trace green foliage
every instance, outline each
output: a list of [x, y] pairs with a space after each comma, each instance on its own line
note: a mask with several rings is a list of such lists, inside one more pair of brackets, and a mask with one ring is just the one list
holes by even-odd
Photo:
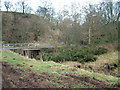
[[[56, 53], [44, 53], [42, 56], [44, 61], [50, 61], [51, 60], [57, 62], [72, 61], [77, 61], [81, 63], [93, 61], [94, 61], [98, 58], [92, 53], [91, 53], [89, 48], [87, 47], [82, 48], [74, 47], [67, 47], [69, 48], [65, 48], [59, 49], [59, 50], [56, 55]], [[39, 57], [42, 55], [37, 56]]]
[[[50, 73], [54, 71], [53, 69], [47, 68], [49, 66], [60, 65], [55, 63], [49, 62], [42, 62], [36, 61], [36, 62], [33, 60], [23, 57], [22, 58], [19, 54], [12, 52], [11, 52], [8, 50], [2, 50], [3, 61], [8, 62], [8, 63], [16, 66], [16, 67], [21, 69], [24, 70], [28, 69], [28, 68], [35, 72], [39, 73], [40, 72], [46, 72]], [[18, 66], [18, 64], [22, 65], [23, 66]], [[34, 67], [29, 67], [32, 65]]]
[[93, 50], [92, 53], [95, 55], [100, 55], [108, 52], [108, 49], [107, 49], [103, 47], [99, 47], [99, 48]]
[[[107, 49], [103, 47], [95, 48], [95, 49], [90, 46], [89, 47], [87, 46], [85, 47], [81, 47], [83, 48], [77, 47], [67, 47], [58, 49], [57, 54], [56, 52], [50, 53], [46, 53], [42, 54], [42, 57], [44, 61], [52, 61], [50, 60], [57, 62], [72, 61], [77, 61], [81, 63], [88, 62], [92, 62], [96, 60], [98, 58], [94, 55], [100, 55], [106, 53], [107, 53], [108, 50]], [[38, 55], [37, 58], [40, 58], [41, 55]]]
[[43, 60], [45, 61], [49, 61], [53, 58], [53, 54], [51, 53], [44, 53], [43, 56]]

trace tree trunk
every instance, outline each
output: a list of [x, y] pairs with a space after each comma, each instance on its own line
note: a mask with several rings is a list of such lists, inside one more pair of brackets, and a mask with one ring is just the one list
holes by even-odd
[[23, 15], [24, 13], [24, 5], [23, 7]]
[[7, 7], [7, 11], [8, 13], [8, 9]]
[[89, 26], [89, 39], [88, 44], [91, 44], [91, 28]]
[[119, 21], [120, 15], [120, 11], [117, 17], [117, 21]]
[[23, 1], [22, 3], [23, 11], [23, 15], [25, 12], [25, 6]]

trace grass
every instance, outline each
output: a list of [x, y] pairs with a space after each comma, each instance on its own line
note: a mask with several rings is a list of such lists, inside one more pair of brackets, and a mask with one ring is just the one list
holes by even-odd
[[86, 87], [85, 82], [82, 82], [77, 84], [74, 86], [77, 88], [81, 87], [84, 88], [94, 88], [91, 86], [87, 86]]
[[[118, 64], [118, 53], [116, 50], [115, 52], [111, 52], [98, 56], [98, 59], [94, 62], [90, 62], [83, 64], [86, 66], [90, 66], [94, 69], [100, 69], [105, 65], [103, 64], [109, 63], [107, 64], [113, 63]], [[98, 73], [92, 72], [82, 69], [78, 69], [78, 70], [74, 72], [78, 73], [82, 75], [86, 75], [92, 77], [93, 77], [99, 80], [108, 81], [108, 84], [116, 84], [118, 82], [118, 78], [110, 75], [107, 75]], [[76, 62], [72, 62], [68, 63], [69, 62], [65, 63], [71, 66], [80, 65], [78, 64], [82, 65], [80, 63]], [[70, 68], [69, 69], [70, 71]], [[117, 70], [116, 71], [117, 73]]]
[[63, 85], [59, 83], [51, 81], [49, 81], [50, 83], [57, 87], [63, 87]]
[[93, 69], [98, 69], [103, 68], [104, 64], [109, 63], [107, 64], [115, 63], [113, 64], [118, 64], [118, 51], [114, 51], [116, 52], [111, 52], [98, 56], [98, 59], [94, 62], [90, 62], [85, 64], [85, 66], [89, 66], [87, 65], [92, 66]]
[[[50, 61], [46, 62], [42, 62], [34, 60], [21, 56], [20, 55], [15, 53], [8, 50], [3, 50], [2, 56], [3, 60], [4, 61], [10, 63], [8, 64], [13, 64], [14, 66], [23, 70], [31, 69], [33, 71], [39, 74], [41, 72], [47, 72], [58, 76], [63, 75], [66, 73], [76, 73], [78, 75], [86, 75], [90, 77], [94, 77], [96, 79], [104, 81], [109, 84], [116, 84], [118, 82], [118, 78], [113, 76], [109, 75], [102, 74], [88, 71], [83, 69], [78, 69], [74, 67], [72, 67], [68, 65], [57, 63]], [[81, 86], [83, 84], [78, 84], [77, 87]], [[23, 65], [22, 67], [20, 66], [18, 66], [18, 64]], [[73, 69], [76, 69], [76, 71], [73, 71]], [[53, 83], [56, 85], [57, 85], [59, 84]], [[97, 60], [95, 63], [98, 62]], [[101, 55], [100, 57], [102, 57]], [[30, 67], [31, 66], [33, 67]]]
[[107, 81], [108, 84], [114, 84], [118, 83], [118, 78], [110, 75], [107, 75], [98, 73], [92, 72], [82, 69], [79, 70], [75, 72], [78, 73], [82, 75], [86, 75], [93, 78], [94, 77], [96, 79], [104, 81]]
[[[54, 71], [53, 69], [46, 68], [49, 66], [58, 65], [60, 65], [52, 62], [41, 62], [26, 58], [19, 55], [13, 52], [7, 50], [3, 50], [3, 55], [2, 53], [3, 57], [3, 61], [5, 61], [11, 64], [16, 65], [17, 69], [18, 68], [23, 69], [21, 70], [25, 70], [29, 68], [34, 71], [37, 72], [46, 72], [50, 73]], [[23, 65], [23, 67], [21, 67], [17, 66], [17, 63], [18, 64]], [[29, 67], [32, 65], [34, 67]]]

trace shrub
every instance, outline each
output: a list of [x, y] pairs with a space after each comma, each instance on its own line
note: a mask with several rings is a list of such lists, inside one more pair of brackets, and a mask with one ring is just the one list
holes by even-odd
[[95, 55], [90, 54], [88, 55], [87, 55], [82, 59], [78, 62], [82, 62], [81, 63], [87, 62], [91, 62], [96, 61], [97, 57], [93, 56]]
[[[107, 53], [108, 50], [106, 48], [102, 47], [96, 48], [94, 49], [90, 47], [85, 47], [81, 48], [77, 47], [66, 47], [68, 48], [64, 47], [66, 48], [60, 48], [57, 53], [57, 54], [53, 52], [54, 53], [46, 53], [42, 54], [42, 57], [44, 61], [50, 61], [51, 60], [57, 62], [72, 61], [77, 61], [81, 63], [87, 62], [91, 62], [96, 60], [98, 58], [94, 55], [100, 55], [106, 53]], [[37, 58], [40, 58], [41, 55], [38, 55]]]
[[53, 54], [51, 53], [43, 53], [36, 56], [37, 61], [38, 59], [39, 61], [42, 55], [43, 62], [44, 61], [48, 61], [52, 60], [52, 58]]
[[[74, 47], [70, 48], [71, 47], [63, 49], [62, 50], [61, 48], [57, 54], [53, 53], [44, 53], [43, 55], [43, 59], [44, 61], [48, 61], [52, 60], [56, 62], [72, 61], [77, 61], [81, 63], [93, 61], [95, 61], [97, 58], [94, 56], [95, 55], [89, 52], [89, 48], [86, 47], [81, 49], [81, 48]], [[37, 56], [40, 57], [40, 56], [41, 55]]]
[[43, 56], [42, 56], [44, 61], [48, 61], [52, 60], [53, 56], [53, 54], [51, 53], [44, 53]]
[[100, 47], [97, 49], [95, 49], [91, 52], [95, 55], [100, 55], [108, 52], [108, 49], [104, 48], [105, 47]]
[[74, 60], [80, 62], [81, 63], [95, 61], [97, 59], [94, 55], [90, 53], [86, 50], [84, 51], [85, 50], [81, 50], [81, 51], [76, 53], [74, 56]]

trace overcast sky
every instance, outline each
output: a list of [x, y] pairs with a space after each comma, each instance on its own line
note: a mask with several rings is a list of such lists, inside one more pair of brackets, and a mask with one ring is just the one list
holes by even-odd
[[[49, 0], [52, 2], [53, 6], [57, 12], [58, 11], [61, 10], [64, 6], [65, 5], [70, 6], [70, 4], [74, 2], [75, 3], [80, 3], [81, 6], [83, 6], [90, 3], [91, 4], [96, 4], [102, 1], [106, 1], [104, 0]], [[29, 2], [29, 6], [33, 8], [33, 10], [36, 10], [39, 5], [40, 7], [40, 2], [39, 1], [41, 0], [26, 0]], [[6, 10], [4, 6], [4, 3], [2, 3], [6, 0], [0, 0], [3, 1], [1, 3], [3, 12], [5, 10]], [[19, 1], [20, 0], [8, 0], [6, 1], [11, 1], [9, 2], [15, 3]], [[108, 1], [120, 1], [118, 0], [105, 0]]]

